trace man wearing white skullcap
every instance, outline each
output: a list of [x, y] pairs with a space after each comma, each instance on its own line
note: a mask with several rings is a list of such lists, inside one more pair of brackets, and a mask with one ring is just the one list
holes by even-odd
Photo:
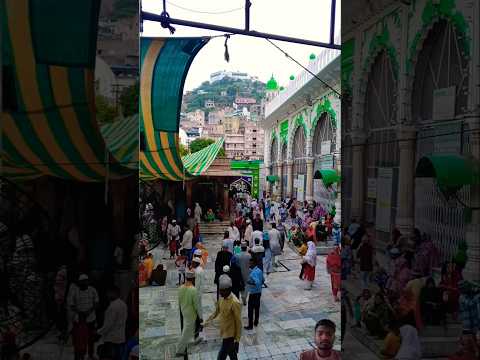
[[195, 288], [197, 289], [197, 293], [199, 306], [198, 311], [199, 317], [197, 318], [195, 330], [195, 341], [202, 341], [199, 338], [201, 328], [199, 319], [203, 318], [202, 296], [203, 292], [204, 282], [204, 270], [202, 266], [202, 259], [198, 257], [194, 257], [192, 260], [192, 264], [193, 270], [195, 274]]
[[223, 340], [222, 345], [217, 358], [222, 359], [230, 358], [236, 360], [238, 351], [239, 343], [241, 336], [241, 330], [242, 326], [241, 319], [241, 306], [240, 302], [232, 293], [232, 281], [228, 275], [224, 274], [219, 277], [219, 289], [221, 297], [217, 303], [215, 312], [208, 318], [204, 325], [206, 326], [217, 317], [220, 316], [220, 334]]
[[193, 254], [192, 262], [195, 258], [201, 259], [200, 260], [200, 265], [203, 269], [205, 265], [203, 261], [202, 256], [203, 255], [202, 250], [198, 249], [196, 249]]
[[202, 321], [200, 312], [199, 299], [195, 285], [195, 272], [191, 271], [186, 271], [186, 283], [180, 287], [178, 293], [178, 300], [180, 308], [180, 315], [182, 331], [182, 335], [179, 343], [177, 347], [176, 357], [185, 356], [187, 353], [187, 346], [194, 337], [196, 328], [197, 318], [199, 318], [200, 324]]

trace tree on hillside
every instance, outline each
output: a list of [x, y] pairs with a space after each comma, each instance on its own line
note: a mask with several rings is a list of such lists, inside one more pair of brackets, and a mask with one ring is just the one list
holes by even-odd
[[189, 151], [187, 147], [180, 143], [179, 146], [180, 156], [182, 157], [186, 155], [188, 155]]
[[[190, 143], [190, 152], [193, 153], [199, 151], [215, 142], [216, 141], [212, 139], [202, 138], [198, 138], [196, 139]], [[222, 147], [219, 152], [218, 154], [221, 158], [225, 156], [225, 152], [223, 147]]]
[[100, 124], [112, 122], [118, 115], [115, 106], [111, 105], [107, 99], [103, 96], [101, 95], [97, 95], [95, 101], [97, 117], [97, 119]]
[[138, 114], [139, 104], [139, 81], [137, 83], [131, 86], [124, 88], [121, 93], [119, 101], [123, 111], [123, 115], [126, 117]]

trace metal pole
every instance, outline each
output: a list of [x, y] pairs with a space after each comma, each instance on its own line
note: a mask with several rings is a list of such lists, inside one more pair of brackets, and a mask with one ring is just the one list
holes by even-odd
[[330, 39], [330, 43], [333, 44], [334, 42], [335, 23], [336, 5], [336, 0], [332, 0], [331, 9], [331, 14]]
[[283, 41], [291, 43], [295, 43], [326, 48], [337, 50], [341, 50], [341, 46], [333, 43], [326, 43], [309, 40], [278, 35], [254, 31], [248, 31], [241, 29], [220, 26], [212, 24], [208, 24], [171, 18], [166, 19], [157, 14], [146, 12], [142, 12], [142, 21], [145, 20], [157, 22], [161, 22], [166, 21], [170, 24], [199, 28], [216, 31], [254, 37], [263, 38], [274, 40]]
[[250, 8], [252, 4], [251, 4], [250, 0], [246, 0], [245, 5], [245, 30], [248, 31], [250, 30]]

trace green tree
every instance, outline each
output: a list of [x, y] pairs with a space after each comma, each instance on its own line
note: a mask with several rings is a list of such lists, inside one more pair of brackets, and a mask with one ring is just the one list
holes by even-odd
[[[194, 153], [201, 150], [206, 147], [214, 143], [216, 141], [212, 139], [202, 138], [198, 138], [196, 139], [190, 143], [190, 149], [191, 153]], [[225, 156], [225, 152], [223, 147], [219, 150], [218, 156], [223, 157]]]
[[137, 81], [134, 85], [127, 87], [123, 88], [120, 97], [119, 101], [123, 111], [123, 115], [126, 117], [138, 114], [139, 110], [139, 82]]
[[116, 108], [112, 105], [109, 102], [105, 97], [101, 95], [97, 95], [96, 98], [96, 105], [97, 119], [100, 124], [112, 122], [118, 115]]
[[182, 157], [186, 155], [188, 155], [189, 151], [187, 147], [180, 143], [179, 146], [180, 156]]

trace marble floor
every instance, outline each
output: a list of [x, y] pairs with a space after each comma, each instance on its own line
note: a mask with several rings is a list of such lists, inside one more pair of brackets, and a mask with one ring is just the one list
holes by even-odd
[[[300, 353], [304, 350], [312, 348], [315, 322], [323, 318], [329, 318], [338, 325], [336, 348], [340, 349], [340, 304], [333, 301], [330, 288], [330, 278], [326, 273], [324, 256], [318, 256], [316, 279], [312, 291], [303, 290], [304, 284], [298, 279], [300, 258], [295, 251], [286, 246], [284, 254], [279, 258], [281, 265], [269, 277], [267, 282], [268, 288], [263, 289], [260, 313], [260, 325], [252, 331], [243, 330], [238, 359], [298, 359]], [[162, 248], [153, 250], [156, 262], [166, 264], [168, 272], [167, 285], [161, 287], [155, 286], [140, 288], [140, 330], [141, 358], [147, 360], [162, 360], [174, 359], [176, 346], [180, 336], [180, 326], [177, 296], [177, 274], [173, 261], [169, 259]], [[220, 235], [205, 239], [205, 243], [210, 255], [209, 261], [206, 267], [207, 287], [203, 295], [204, 319], [213, 312], [216, 298], [216, 288], [213, 282], [214, 272], [214, 257], [220, 247], [221, 239]], [[189, 346], [189, 359], [216, 359], [221, 342], [218, 327], [214, 321], [213, 326], [207, 327], [202, 334], [205, 339], [201, 344]], [[245, 326], [247, 321], [247, 309], [243, 307], [242, 316]]]

